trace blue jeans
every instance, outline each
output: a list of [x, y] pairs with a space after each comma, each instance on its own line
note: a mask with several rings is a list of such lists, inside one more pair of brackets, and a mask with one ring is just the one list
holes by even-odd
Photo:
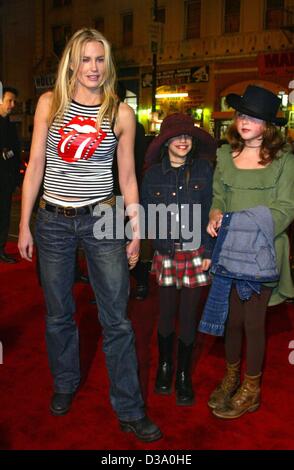
[[229, 298], [232, 286], [233, 279], [221, 276], [216, 274], [213, 279], [212, 284], [210, 288], [209, 293], [198, 328], [199, 332], [220, 336], [224, 335], [225, 323], [228, 315], [229, 305]]
[[60, 393], [74, 393], [80, 383], [79, 344], [78, 330], [74, 319], [75, 305], [72, 293], [75, 271], [75, 262], [78, 243], [82, 245], [87, 260], [89, 276], [97, 301], [99, 319], [103, 329], [103, 345], [110, 381], [110, 397], [112, 406], [120, 419], [128, 421], [142, 418], [144, 414], [144, 407], [137, 374], [137, 361], [134, 343], [134, 335], [131, 324], [127, 316], [127, 309], [129, 286], [129, 273], [124, 240], [107, 239], [97, 240], [93, 234], [93, 227], [99, 218], [91, 215], [82, 215], [71, 218], [39, 209], [36, 224], [36, 242], [39, 256], [41, 280], [44, 291], [47, 310], [46, 323], [46, 337], [50, 368], [54, 378], [54, 390]]
[[229, 313], [229, 302], [232, 285], [235, 283], [239, 298], [243, 301], [248, 301], [254, 292], [260, 295], [261, 289], [261, 283], [252, 281], [235, 280], [236, 279], [215, 274], [212, 283], [206, 303], [203, 311], [202, 318], [199, 324], [199, 332], [220, 336], [224, 334], [226, 321]]

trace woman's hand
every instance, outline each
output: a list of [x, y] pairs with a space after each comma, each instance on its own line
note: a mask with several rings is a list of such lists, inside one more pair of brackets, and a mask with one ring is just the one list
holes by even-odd
[[210, 236], [215, 237], [217, 236], [217, 232], [220, 227], [222, 222], [223, 214], [219, 209], [212, 209], [210, 213], [209, 224], [208, 222], [207, 231]]
[[139, 239], [135, 239], [133, 240], [127, 244], [126, 249], [127, 256], [130, 270], [134, 268], [137, 263], [139, 259], [140, 249], [140, 241]]
[[210, 268], [211, 264], [211, 259], [203, 259], [202, 262], [202, 269], [203, 271], [207, 271]]
[[18, 243], [18, 247], [20, 254], [22, 258], [28, 261], [32, 261], [33, 249], [33, 238], [32, 236], [29, 228], [25, 229], [20, 228], [19, 235]]

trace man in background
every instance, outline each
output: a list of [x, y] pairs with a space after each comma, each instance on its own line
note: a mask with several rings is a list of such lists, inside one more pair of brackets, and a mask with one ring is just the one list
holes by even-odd
[[[135, 165], [135, 170], [139, 191], [141, 185], [145, 155], [147, 148], [147, 142], [146, 142], [144, 126], [136, 119], [136, 130], [134, 147]], [[132, 296], [138, 300], [144, 300], [148, 294], [149, 280], [148, 278], [149, 274], [148, 263], [142, 261], [140, 258], [134, 269], [131, 270], [131, 273], [134, 277], [136, 281], [136, 286], [135, 291]], [[113, 161], [113, 169], [114, 187], [113, 191], [115, 195], [121, 195], [118, 179], [118, 172], [116, 154]], [[126, 87], [122, 81], [118, 81], [116, 92], [121, 102], [124, 102], [126, 98]], [[141, 243], [142, 245], [147, 242], [142, 239]]]
[[16, 89], [11, 87], [4, 87], [3, 92], [2, 101], [0, 98], [0, 262], [11, 263], [16, 263], [16, 259], [9, 255], [5, 251], [5, 247], [8, 237], [10, 218], [12, 195], [16, 187], [18, 182], [20, 162], [20, 143], [17, 134], [15, 123], [10, 121], [9, 116], [15, 106], [15, 104], [18, 93]]

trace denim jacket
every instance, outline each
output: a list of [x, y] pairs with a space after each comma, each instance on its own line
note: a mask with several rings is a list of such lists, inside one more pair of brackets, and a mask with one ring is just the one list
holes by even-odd
[[[211, 254], [214, 243], [213, 239], [207, 234], [206, 230], [212, 197], [212, 176], [213, 172], [211, 164], [206, 160], [188, 158], [185, 164], [177, 170], [171, 166], [167, 154], [161, 162], [152, 166], [146, 173], [142, 182], [141, 195], [141, 203], [145, 211], [145, 234], [147, 239], [151, 229], [154, 248], [162, 254], [174, 255], [174, 242], [181, 242], [183, 250], [197, 249], [201, 246], [204, 246], [203, 258], [211, 258]], [[150, 213], [150, 204], [157, 205], [172, 206], [167, 218], [166, 237], [160, 238], [159, 230], [160, 216], [148, 226], [148, 211]], [[178, 237], [174, 237], [172, 228], [178, 228]], [[190, 211], [184, 213], [184, 207]], [[201, 206], [201, 213], [196, 213]], [[196, 231], [200, 235], [195, 237]]]
[[233, 281], [236, 285], [237, 291], [241, 300], [248, 300], [254, 292], [260, 293], [262, 282], [269, 282], [278, 280], [279, 276], [276, 263], [276, 256], [274, 246], [274, 226], [271, 212], [266, 206], [256, 206], [256, 207], [233, 213], [225, 213], [213, 253], [211, 271], [214, 275], [212, 284], [199, 326], [199, 331], [215, 335], [222, 335], [229, 310], [229, 298]]
[[270, 209], [264, 206], [255, 206], [257, 207], [247, 209], [233, 213], [225, 213], [223, 219], [216, 243], [212, 258], [211, 273], [220, 275], [239, 279], [263, 282], [270, 282], [278, 280], [279, 274], [277, 269], [276, 256], [274, 245], [274, 224]]

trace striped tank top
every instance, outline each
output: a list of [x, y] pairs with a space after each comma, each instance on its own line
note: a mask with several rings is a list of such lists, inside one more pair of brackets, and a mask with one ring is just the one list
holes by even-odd
[[114, 153], [117, 145], [117, 140], [108, 118], [104, 118], [99, 130], [96, 129], [96, 118], [100, 105], [90, 106], [82, 105], [72, 100], [69, 107], [65, 113], [62, 122], [55, 119], [48, 132], [46, 147], [46, 163], [44, 181], [44, 199], [55, 204], [69, 205], [69, 201], [62, 197], [78, 199], [70, 202], [70, 206], [77, 207], [93, 203], [107, 198], [113, 192], [113, 183], [112, 166]]

